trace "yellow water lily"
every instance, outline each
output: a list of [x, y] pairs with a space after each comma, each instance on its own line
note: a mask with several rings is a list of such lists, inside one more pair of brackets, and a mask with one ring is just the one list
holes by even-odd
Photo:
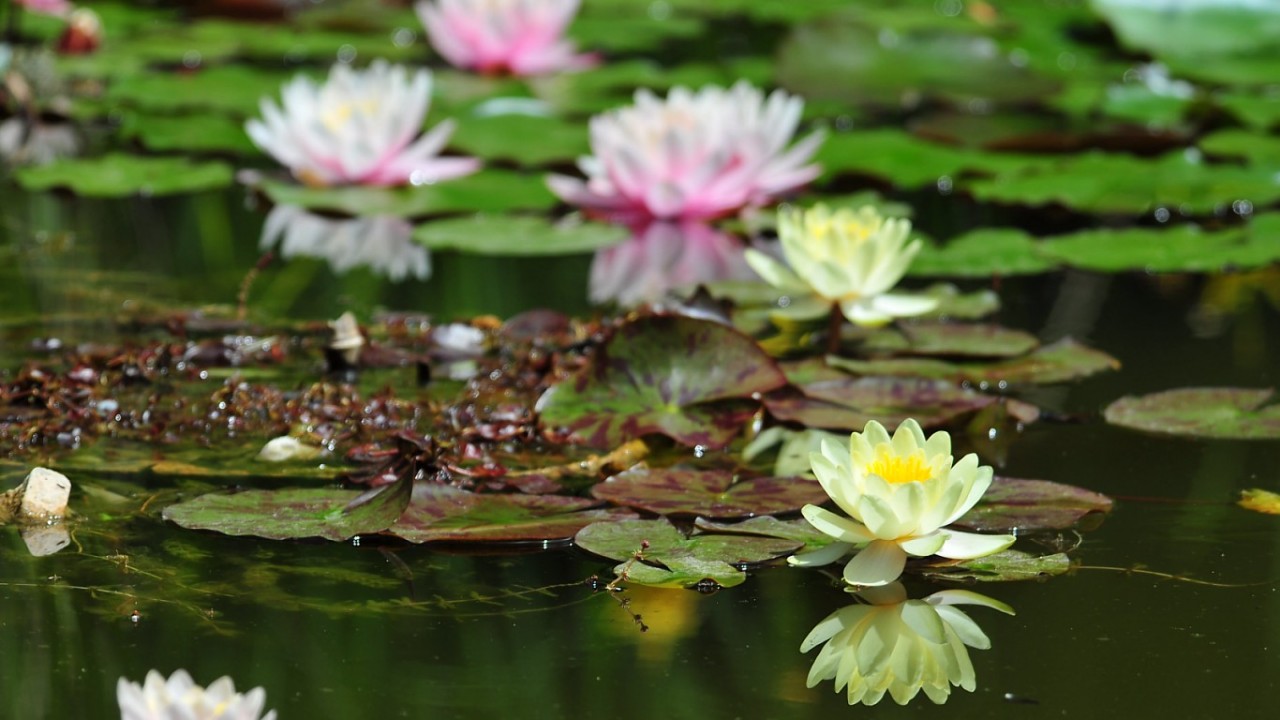
[[946, 528], [975, 505], [993, 481], [992, 467], [979, 465], [977, 456], [972, 453], [953, 463], [950, 435], [942, 430], [926, 438], [917, 421], [908, 418], [891, 437], [881, 424], [870, 420], [862, 433], [852, 433], [847, 448], [828, 440], [810, 458], [813, 472], [827, 493], [849, 517], [809, 504], [801, 511], [810, 524], [838, 541], [817, 551], [790, 559], [795, 566], [831, 563], [857, 546], [864, 546], [844, 568], [844, 579], [852, 585], [871, 586], [888, 584], [900, 576], [908, 556], [940, 556], [953, 559], [972, 559], [1004, 550], [1016, 540], [1012, 535], [991, 536], [958, 531]]
[[975, 622], [955, 605], [966, 604], [984, 606], [1012, 615], [1012, 607], [986, 596], [966, 590], [943, 590], [922, 599], [909, 600], [900, 582], [885, 587], [867, 588], [855, 594], [864, 602], [841, 608], [816, 625], [800, 646], [803, 653], [823, 644], [808, 673], [807, 684], [810, 688], [826, 680], [834, 680], [835, 691], [847, 690], [849, 704], [875, 705], [887, 694], [897, 703], [903, 706], [922, 691], [936, 704], [947, 701], [953, 685], [971, 692], [976, 688], [975, 672], [967, 648], [989, 649], [990, 641]]
[[936, 298], [888, 292], [901, 280], [922, 244], [920, 240], [909, 241], [910, 220], [883, 217], [870, 205], [856, 210], [844, 208], [833, 211], [822, 204], [811, 209], [781, 208], [778, 217], [778, 232], [786, 265], [760, 250], [747, 249], [746, 260], [761, 277], [784, 292], [797, 297], [815, 296], [821, 302], [797, 302], [795, 297], [785, 314], [796, 319], [807, 319], [826, 313], [834, 303], [848, 320], [859, 325], [875, 326], [886, 323], [896, 317], [916, 316], [933, 310], [938, 302]]

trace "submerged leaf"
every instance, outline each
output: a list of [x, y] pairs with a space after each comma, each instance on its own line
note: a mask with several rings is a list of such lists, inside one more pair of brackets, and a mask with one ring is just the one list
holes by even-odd
[[623, 473], [591, 488], [594, 497], [621, 505], [638, 508], [663, 515], [689, 515], [716, 518], [729, 518], [797, 512], [806, 504], [820, 504], [827, 499], [826, 493], [816, 481], [801, 477], [758, 477], [739, 480], [734, 472], [723, 470], [688, 470], [663, 469]]
[[755, 403], [743, 399], [781, 386], [787, 381], [773, 360], [751, 338], [719, 323], [675, 315], [650, 315], [622, 324], [583, 371], [547, 390], [535, 405], [544, 427], [567, 429], [572, 441], [595, 447], [612, 447], [645, 434], [662, 433], [684, 444], [718, 448], [727, 445], [754, 411]]
[[1272, 389], [1215, 388], [1184, 388], [1165, 391], [1143, 396], [1127, 396], [1116, 401], [1106, 408], [1104, 416], [1108, 423], [1139, 430], [1182, 436], [1235, 439], [1280, 439], [1280, 404], [1265, 405], [1273, 396]]

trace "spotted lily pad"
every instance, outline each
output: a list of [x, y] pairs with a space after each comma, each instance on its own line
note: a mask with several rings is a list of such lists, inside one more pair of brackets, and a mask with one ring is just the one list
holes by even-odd
[[[615, 573], [624, 574], [627, 581], [648, 585], [675, 587], [691, 587], [709, 580], [723, 587], [731, 587], [745, 582], [746, 576], [740, 567], [761, 563], [787, 555], [801, 547], [801, 542], [776, 538], [735, 535], [697, 535], [686, 537], [665, 519], [593, 523], [584, 528], [574, 538], [575, 544], [588, 551], [623, 563], [614, 568]], [[643, 552], [642, 560], [628, 562], [638, 552]]]
[[286, 181], [267, 179], [261, 181], [257, 187], [277, 204], [298, 205], [309, 209], [331, 211], [353, 215], [392, 215], [404, 217], [414, 217], [438, 213], [465, 211], [474, 212], [501, 212], [511, 210], [540, 210], [552, 207], [557, 201], [539, 178], [502, 170], [485, 170], [473, 175], [428, 185], [387, 188], [353, 186], [313, 188]]
[[1280, 404], [1270, 403], [1274, 394], [1271, 389], [1217, 388], [1183, 388], [1141, 396], [1127, 396], [1116, 401], [1106, 408], [1103, 415], [1109, 423], [1143, 431], [1191, 437], [1246, 439], [1280, 439]]
[[288, 539], [318, 537], [341, 542], [359, 535], [379, 533], [394, 524], [408, 506], [413, 482], [411, 477], [407, 475], [371, 496], [360, 491], [326, 488], [267, 490], [252, 490], [230, 493], [212, 493], [164, 508], [163, 518], [185, 528], [211, 530], [229, 535], [246, 535], [272, 539]]
[[[466, 542], [567, 541], [586, 525], [619, 516], [616, 510], [588, 509], [599, 504], [591, 499], [546, 495], [478, 494], [439, 484], [420, 483], [413, 489], [412, 498], [402, 517], [389, 528], [389, 533], [414, 543], [434, 542]], [[622, 513], [621, 517], [636, 517], [629, 513]]]
[[998, 399], [956, 385], [948, 381], [902, 377], [846, 377], [809, 383], [798, 388], [767, 394], [764, 398], [766, 409], [778, 420], [803, 424], [808, 427], [861, 431], [869, 420], [876, 420], [891, 428], [909, 418], [914, 418], [924, 427], [935, 427], [994, 403]]
[[1047, 577], [1065, 574], [1071, 567], [1070, 557], [1062, 553], [1039, 556], [1016, 550], [1006, 550], [999, 553], [971, 560], [936, 563], [915, 567], [927, 579], [957, 582], [998, 582], [1042, 579]]
[[46, 165], [19, 169], [16, 174], [19, 184], [29, 190], [45, 190], [55, 188], [66, 188], [82, 196], [105, 197], [122, 197], [135, 194], [162, 195], [218, 189], [232, 184], [233, 175], [231, 167], [221, 162], [193, 162], [184, 158], [166, 157], [147, 157], [118, 153], [112, 153], [98, 158], [59, 160]]
[[1059, 530], [1072, 527], [1088, 514], [1109, 512], [1113, 504], [1111, 498], [1082, 488], [1048, 481], [1002, 477], [996, 477], [978, 504], [953, 524], [957, 526], [983, 532], [1026, 532], [1042, 530]]
[[1011, 357], [1027, 354], [1040, 344], [1035, 337], [1025, 332], [991, 324], [935, 323], [906, 323], [895, 329], [882, 329], [871, 334], [862, 342], [862, 349], [870, 352], [896, 354], [989, 357]]
[[826, 493], [816, 481], [801, 477], [767, 477], [741, 478], [727, 470], [692, 470], [662, 469], [629, 472], [618, 475], [592, 487], [591, 492], [594, 497], [617, 504], [671, 516], [689, 515], [716, 518], [731, 518], [797, 512], [806, 504], [820, 504], [827, 499]]
[[662, 433], [684, 444], [720, 448], [729, 443], [756, 406], [744, 398], [785, 385], [786, 379], [775, 363], [751, 338], [716, 322], [672, 315], [650, 315], [626, 323], [618, 328], [585, 369], [545, 391], [535, 407], [545, 428], [565, 428], [573, 442], [607, 449], [645, 434]]
[[592, 222], [562, 220], [558, 222], [542, 217], [502, 215], [478, 215], [471, 217], [445, 219], [422, 224], [415, 230], [414, 239], [433, 250], [456, 250], [473, 254], [516, 256], [553, 255], [589, 252], [624, 241], [629, 237], [629, 232], [623, 227]]
[[1068, 381], [1119, 368], [1119, 361], [1106, 354], [1067, 338], [1020, 357], [993, 362], [952, 363], [934, 359], [914, 358], [893, 358], [877, 360], [856, 360], [838, 357], [828, 357], [828, 364], [860, 375], [912, 376], [972, 382], [984, 385], [1017, 384], [1044, 384]]

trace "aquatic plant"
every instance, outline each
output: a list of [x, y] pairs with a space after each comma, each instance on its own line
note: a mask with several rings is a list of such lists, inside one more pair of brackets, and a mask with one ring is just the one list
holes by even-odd
[[895, 583], [886, 587], [863, 589], [855, 594], [864, 602], [842, 607], [817, 624], [800, 645], [803, 653], [823, 644], [808, 673], [807, 686], [811, 688], [826, 680], [834, 680], [834, 691], [847, 690], [849, 704], [876, 705], [887, 694], [897, 703], [904, 706], [922, 690], [928, 698], [939, 705], [948, 699], [953, 685], [971, 692], [976, 688], [975, 672], [967, 648], [989, 649], [990, 641], [973, 620], [955, 606], [965, 604], [989, 607], [1011, 615], [1015, 612], [1007, 605], [978, 593], [962, 590], [944, 590], [920, 599], [909, 600], [901, 583]]
[[68, 15], [72, 12], [74, 5], [68, 0], [13, 0], [13, 4], [33, 13], [58, 17], [64, 17]]
[[599, 213], [620, 217], [648, 217], [685, 220], [714, 218], [730, 214], [748, 206], [761, 205], [816, 178], [821, 169], [815, 164], [807, 164], [825, 136], [818, 130], [788, 148], [802, 113], [803, 101], [778, 89], [768, 95], [742, 80], [729, 89], [709, 85], [695, 92], [685, 87], [674, 87], [663, 100], [644, 88], [636, 92], [634, 104], [597, 115], [590, 120], [591, 155], [578, 160], [586, 180], [554, 174], [547, 179], [551, 189], [565, 201]]
[[121, 712], [121, 720], [274, 720], [276, 713], [272, 710], [263, 715], [262, 710], [265, 703], [265, 691], [260, 687], [243, 694], [235, 692], [234, 683], [230, 677], [225, 676], [216, 680], [206, 689], [196, 684], [185, 670], [178, 669], [167, 680], [156, 670], [148, 671], [143, 686], [120, 677], [117, 684], [117, 697]]
[[[778, 312], [794, 319], [811, 319], [831, 311], [831, 305], [837, 305], [845, 318], [858, 325], [882, 325], [897, 317], [921, 315], [934, 309], [939, 301], [935, 298], [889, 292], [902, 278], [923, 243], [919, 240], [909, 241], [910, 220], [882, 217], [873, 207], [865, 206], [855, 211], [847, 208], [832, 210], [820, 203], [811, 209], [783, 208], [778, 213], [778, 232], [786, 265], [759, 250], [747, 249], [746, 260], [761, 277], [784, 292], [798, 296]], [[804, 298], [815, 296], [818, 302], [804, 302]]]
[[334, 66], [323, 85], [302, 74], [283, 86], [281, 107], [267, 97], [261, 101], [262, 119], [251, 119], [244, 126], [253, 143], [290, 169], [301, 182], [313, 185], [354, 184], [384, 186], [405, 184], [422, 185], [470, 174], [480, 167], [474, 158], [437, 156], [455, 127], [451, 120], [443, 121], [419, 138], [430, 101], [432, 79], [428, 70], [418, 70], [410, 76], [406, 67], [378, 60], [362, 71], [340, 63]]
[[576, 53], [574, 44], [562, 38], [579, 7], [579, 0], [436, 0], [429, 2], [424, 0], [416, 3], [415, 8], [433, 48], [447, 61], [456, 67], [486, 73], [509, 73], [517, 75], [535, 75], [595, 65], [596, 56]]
[[971, 453], [953, 463], [949, 433], [940, 430], [927, 438], [914, 418], [900, 424], [891, 438], [882, 424], [870, 420], [862, 433], [852, 432], [848, 449], [828, 440], [810, 458], [813, 472], [829, 496], [851, 517], [847, 518], [812, 504], [804, 507], [802, 513], [812, 526], [838, 541], [826, 547], [788, 559], [794, 565], [818, 565], [834, 562], [856, 546], [864, 546], [844, 568], [844, 581], [857, 586], [886, 585], [901, 576], [907, 557], [936, 555], [953, 559], [973, 559], [1005, 550], [1016, 540], [1012, 535], [980, 535], [945, 528], [972, 508], [992, 483], [993, 468], [979, 465], [977, 456]]

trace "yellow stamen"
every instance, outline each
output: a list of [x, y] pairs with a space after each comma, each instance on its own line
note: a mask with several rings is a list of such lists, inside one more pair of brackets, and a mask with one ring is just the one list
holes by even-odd
[[888, 482], [896, 484], [928, 480], [932, 475], [931, 467], [924, 462], [924, 452], [917, 451], [905, 457], [892, 454], [888, 452], [880, 452], [875, 460], [867, 466], [866, 473], [876, 475]]

